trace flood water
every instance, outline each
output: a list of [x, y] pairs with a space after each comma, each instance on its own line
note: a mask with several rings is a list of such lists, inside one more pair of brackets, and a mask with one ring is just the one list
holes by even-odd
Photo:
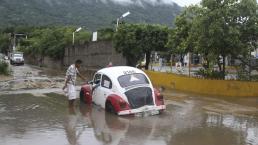
[[[167, 109], [163, 114], [154, 116], [140, 117], [135, 117], [131, 116], [123, 117], [112, 115], [95, 105], [87, 105], [76, 102], [76, 106], [74, 110], [69, 110], [66, 98], [60, 89], [62, 85], [61, 76], [54, 76], [44, 72], [37, 68], [33, 68], [30, 66], [23, 66], [28, 69], [36, 69], [39, 73], [32, 74], [32, 76], [25, 78], [35, 84], [34, 86], [17, 85], [16, 80], [25, 79], [23, 74], [9, 82], [0, 82], [0, 86], [2, 90], [0, 93], [0, 145], [100, 145], [258, 145], [258, 98], [241, 98], [211, 97], [172, 91], [174, 90], [165, 90], [163, 93], [166, 98]], [[45, 81], [48, 79], [52, 81]]]

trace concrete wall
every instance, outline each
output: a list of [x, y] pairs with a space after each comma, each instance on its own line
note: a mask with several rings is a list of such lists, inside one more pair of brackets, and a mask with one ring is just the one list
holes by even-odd
[[222, 96], [243, 97], [258, 97], [258, 83], [256, 82], [231, 81], [229, 80], [211, 80], [192, 78], [176, 75], [175, 74], [163, 73], [158, 72], [146, 71], [146, 72], [150, 78], [153, 84], [159, 86], [163, 86], [166, 88], [190, 92], [201, 94], [212, 95]]
[[44, 57], [44, 60], [40, 60], [40, 57], [36, 56], [25, 56], [25, 63], [36, 65], [40, 66], [41, 65], [45, 67], [57, 69], [67, 68], [70, 64], [74, 63], [75, 60], [80, 59], [83, 61], [83, 66], [82, 70], [85, 71], [94, 71], [99, 69], [105, 67], [111, 62], [113, 63], [113, 66], [126, 65], [126, 59], [120, 54], [116, 52], [114, 46], [113, 48], [112, 42], [106, 41], [100, 41], [96, 42], [91, 42], [87, 44], [78, 46], [70, 47], [65, 48], [65, 54], [63, 60], [55, 60], [51, 58], [47, 57]]
[[65, 56], [63, 61], [65, 66], [67, 66], [73, 63], [77, 59], [81, 59], [83, 62], [83, 66], [87, 69], [97, 69], [102, 68], [107, 66], [109, 62], [112, 62], [114, 66], [122, 65], [126, 65], [126, 59], [120, 54], [116, 52], [114, 46], [113, 48], [112, 42], [106, 41], [101, 41], [97, 42], [91, 42], [86, 45], [70, 47], [65, 49]]
[[25, 64], [30, 64], [40, 66], [51, 68], [58, 69], [62, 69], [64, 66], [62, 61], [64, 60], [56, 60], [46, 56], [42, 61], [39, 56], [26, 55], [24, 56], [25, 60]]

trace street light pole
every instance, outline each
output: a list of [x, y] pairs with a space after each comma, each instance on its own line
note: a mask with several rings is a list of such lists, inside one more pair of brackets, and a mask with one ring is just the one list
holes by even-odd
[[119, 18], [117, 18], [116, 29], [117, 32], [118, 30]]
[[74, 42], [75, 36], [74, 37], [75, 33], [75, 32], [73, 32], [73, 37], [72, 41], [73, 39], [72, 43], [74, 46]]
[[14, 38], [13, 47], [13, 51], [16, 51], [16, 35], [14, 33]]
[[[75, 41], [75, 33], [80, 31], [82, 28], [83, 27], [80, 27], [76, 29], [72, 34], [72, 49], [74, 52], [75, 54], [75, 49], [74, 45]], [[68, 66], [70, 63], [70, 48], [68, 48], [68, 53], [67, 51], [68, 55]]]
[[117, 32], [118, 30], [119, 20], [123, 18], [124, 18], [130, 14], [129, 10], [128, 12], [124, 13], [120, 18], [117, 18], [116, 29]]
[[75, 39], [74, 41], [75, 37], [75, 33], [80, 31], [82, 28], [83, 27], [80, 27], [76, 29], [73, 33], [73, 39], [72, 43], [74, 47], [74, 43]]

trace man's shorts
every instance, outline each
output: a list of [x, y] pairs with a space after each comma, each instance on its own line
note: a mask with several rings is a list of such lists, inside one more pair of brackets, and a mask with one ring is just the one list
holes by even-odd
[[75, 85], [71, 84], [67, 84], [67, 91], [66, 95], [68, 98], [68, 100], [71, 100], [76, 99], [76, 90]]

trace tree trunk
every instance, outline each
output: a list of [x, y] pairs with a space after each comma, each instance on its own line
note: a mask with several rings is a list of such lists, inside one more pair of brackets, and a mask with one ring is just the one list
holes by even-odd
[[129, 66], [135, 67], [137, 62], [136, 61], [135, 57], [131, 56], [127, 56], [126, 59], [126, 65]]
[[223, 66], [222, 71], [223, 75], [223, 79], [225, 79], [225, 56], [223, 54]]
[[251, 51], [250, 49], [249, 60], [249, 64], [248, 75], [249, 75], [248, 78], [250, 82], [251, 80], [251, 73], [252, 69], [251, 66], [252, 68], [251, 61]]
[[208, 58], [207, 60], [207, 69], [211, 68], [210, 67], [210, 62]]
[[184, 66], [184, 60], [182, 52], [180, 55], [180, 61], [182, 66]]
[[222, 72], [221, 62], [220, 61], [220, 57], [217, 58], [217, 63], [219, 68], [219, 72]]
[[146, 53], [146, 59], [145, 70], [148, 70], [150, 61], [150, 56], [151, 54], [148, 50]]

